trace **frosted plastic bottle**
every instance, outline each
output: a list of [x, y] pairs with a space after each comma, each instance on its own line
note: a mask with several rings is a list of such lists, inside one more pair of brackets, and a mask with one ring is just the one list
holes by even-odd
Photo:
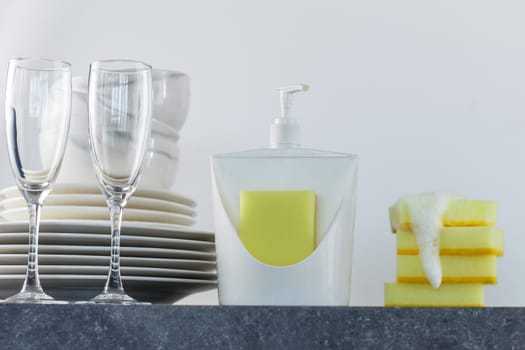
[[[290, 116], [291, 98], [293, 93], [307, 90], [305, 84], [281, 88], [281, 117], [275, 119], [271, 129], [271, 148], [211, 156], [214, 214], [216, 238], [219, 300], [222, 305], [348, 305], [350, 300], [356, 185], [358, 158], [354, 155], [299, 148], [299, 124]], [[315, 250], [302, 260], [288, 266], [276, 266], [265, 263], [251, 254], [239, 236], [239, 227], [241, 219], [240, 200], [240, 191], [289, 191], [304, 190], [314, 191], [316, 195], [315, 226], [316, 237]]]

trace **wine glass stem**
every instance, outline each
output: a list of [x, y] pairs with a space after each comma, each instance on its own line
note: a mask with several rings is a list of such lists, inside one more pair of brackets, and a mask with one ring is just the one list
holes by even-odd
[[38, 266], [38, 248], [39, 228], [41, 209], [42, 205], [37, 202], [28, 204], [29, 216], [29, 239], [28, 262], [26, 277], [22, 290], [22, 292], [43, 292], [40, 284]]
[[120, 239], [122, 215], [122, 202], [112, 202], [110, 204], [111, 230], [111, 254], [110, 269], [104, 292], [109, 293], [115, 293], [124, 292], [123, 288], [120, 270]]

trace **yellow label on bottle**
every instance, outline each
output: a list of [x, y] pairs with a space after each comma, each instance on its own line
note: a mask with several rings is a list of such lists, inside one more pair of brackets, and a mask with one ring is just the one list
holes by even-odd
[[314, 191], [308, 190], [287, 190], [283, 191], [240, 191], [240, 225], [239, 232], [240, 238], [248, 251], [256, 258], [266, 264], [277, 266], [284, 266], [294, 264], [301, 261], [310, 255], [315, 250], [316, 234], [316, 196]]

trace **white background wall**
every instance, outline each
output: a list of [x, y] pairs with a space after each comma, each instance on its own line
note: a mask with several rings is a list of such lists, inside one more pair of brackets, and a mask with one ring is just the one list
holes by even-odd
[[[175, 190], [195, 198], [199, 204], [199, 228], [212, 229], [209, 164], [209, 154], [267, 146], [269, 139], [268, 128], [272, 118], [278, 114], [278, 97], [274, 88], [283, 84], [302, 82], [310, 84], [311, 90], [296, 100], [295, 115], [301, 119], [303, 144], [308, 147], [360, 154], [360, 162], [352, 305], [383, 305], [383, 282], [395, 280], [395, 237], [389, 233], [387, 208], [399, 195], [439, 189], [453, 190], [472, 198], [498, 200], [500, 204], [499, 224], [506, 232], [505, 257], [498, 261], [499, 284], [487, 289], [487, 304], [492, 305], [525, 306], [525, 233], [523, 227], [525, 211], [525, 4], [521, 1], [453, 0], [431, 1], [412, 0], [322, 1], [281, 0], [161, 1], [136, 1], [0, 0], [0, 78], [4, 82], [8, 58], [19, 56], [44, 56], [61, 58], [72, 63], [76, 74], [86, 74], [90, 61], [107, 58], [136, 58], [150, 63], [155, 67], [181, 70], [192, 76], [192, 105], [189, 119], [183, 131], [181, 167]], [[13, 183], [4, 148], [0, 147], [0, 187]], [[215, 293], [207, 293], [196, 302], [216, 303]]]

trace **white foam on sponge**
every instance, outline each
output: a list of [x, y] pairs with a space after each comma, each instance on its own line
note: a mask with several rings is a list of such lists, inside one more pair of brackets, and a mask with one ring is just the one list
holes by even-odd
[[406, 202], [410, 215], [411, 228], [415, 235], [424, 272], [433, 288], [439, 288], [442, 281], [442, 274], [439, 251], [440, 247], [439, 242], [439, 234], [442, 227], [442, 216], [448, 207], [451, 200], [461, 199], [462, 197], [453, 193], [440, 191], [414, 195], [410, 195], [402, 197], [396, 202], [396, 206]]

